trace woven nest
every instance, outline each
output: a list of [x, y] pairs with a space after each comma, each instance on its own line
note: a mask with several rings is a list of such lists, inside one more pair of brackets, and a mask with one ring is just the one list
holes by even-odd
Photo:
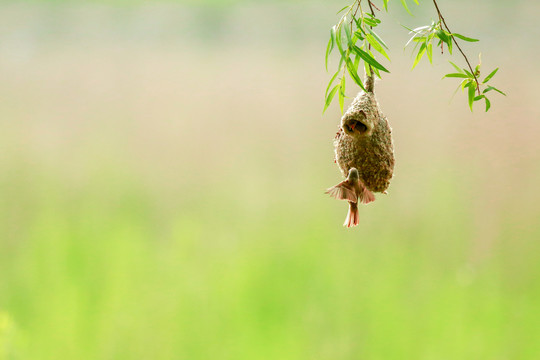
[[350, 169], [354, 168], [358, 169], [360, 178], [365, 186], [372, 192], [385, 192], [389, 185], [392, 177], [395, 160], [394, 156], [391, 129], [387, 119], [381, 111], [373, 90], [373, 77], [367, 77], [365, 86], [367, 91], [359, 93], [341, 119], [341, 125], [334, 140], [336, 162], [344, 176], [347, 177]]

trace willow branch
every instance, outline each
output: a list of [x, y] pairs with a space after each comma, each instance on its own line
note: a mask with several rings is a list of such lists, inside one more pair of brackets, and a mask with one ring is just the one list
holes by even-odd
[[475, 72], [472, 67], [468, 58], [461, 48], [457, 41], [453, 35], [452, 31], [449, 28], [440, 10], [436, 1], [437, 0], [433, 0], [434, 5], [438, 14], [439, 19], [442, 24], [443, 24], [450, 35], [453, 41], [460, 52], [463, 56], [475, 80], [478, 93], [480, 96], [480, 85], [477, 77]]

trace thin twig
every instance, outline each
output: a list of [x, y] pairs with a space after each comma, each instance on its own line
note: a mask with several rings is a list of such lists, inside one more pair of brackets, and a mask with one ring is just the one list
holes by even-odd
[[[374, 9], [373, 11], [373, 6], [374, 6], [370, 0], [368, 0], [369, 7], [371, 12], [372, 16], [375, 16]], [[369, 68], [371, 76], [373, 76], [373, 70], [370, 64], [369, 67]], [[368, 49], [371, 50], [371, 45], [368, 41]], [[371, 31], [373, 28], [371, 25], [370, 27]], [[380, 11], [379, 8], [378, 10]]]
[[372, 1], [369, 1], [370, 5], [370, 8], [373, 15], [374, 15], [373, 11], [372, 6], [379, 11], [381, 10], [374, 4], [373, 3]]
[[470, 63], [468, 58], [465, 54], [461, 48], [453, 35], [452, 31], [449, 28], [440, 10], [436, 1], [437, 0], [433, 0], [433, 2], [437, 11], [439, 19], [449, 33], [453, 41], [456, 45], [458, 49], [463, 56], [475, 80], [477, 87], [478, 94], [481, 95], [480, 90], [480, 85], [477, 77]]

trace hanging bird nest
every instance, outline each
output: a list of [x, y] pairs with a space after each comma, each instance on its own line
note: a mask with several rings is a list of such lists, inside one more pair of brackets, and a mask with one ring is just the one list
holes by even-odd
[[[326, 191], [336, 198], [349, 201], [351, 207], [345, 225], [349, 227], [358, 224], [358, 215], [350, 213], [356, 211], [359, 197], [361, 203], [368, 203], [375, 199], [372, 192], [386, 192], [393, 174], [394, 162], [393, 144], [390, 125], [380, 109], [374, 93], [374, 81], [373, 76], [367, 76], [365, 83], [366, 90], [359, 93], [341, 119], [341, 125], [334, 139], [335, 153], [335, 160], [344, 176], [349, 177], [345, 181]], [[353, 196], [347, 188], [357, 188], [356, 184], [351, 184], [354, 180], [359, 182], [359, 190]], [[351, 169], [357, 169], [358, 175], [351, 180]], [[345, 189], [338, 192], [337, 189]]]

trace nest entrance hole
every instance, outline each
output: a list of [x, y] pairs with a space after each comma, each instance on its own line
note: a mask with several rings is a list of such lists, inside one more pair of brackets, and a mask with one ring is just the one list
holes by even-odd
[[359, 121], [355, 120], [349, 120], [344, 126], [347, 133], [350, 134], [357, 132], [361, 134], [365, 133], [368, 129], [368, 127], [363, 123]]

